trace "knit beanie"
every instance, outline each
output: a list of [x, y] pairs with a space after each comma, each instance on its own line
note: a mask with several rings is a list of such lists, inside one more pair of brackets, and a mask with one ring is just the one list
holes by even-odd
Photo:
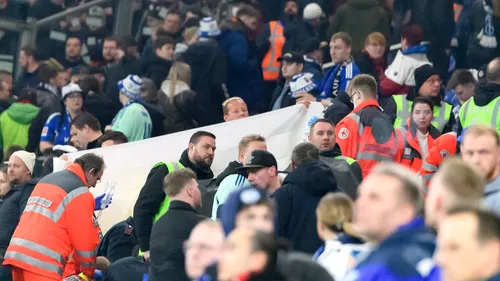
[[303, 19], [308, 20], [312, 20], [320, 18], [323, 14], [323, 12], [320, 6], [316, 3], [310, 3], [304, 8], [303, 15]]
[[125, 79], [118, 82], [118, 87], [120, 91], [121, 92], [132, 100], [134, 101], [142, 99], [141, 98], [141, 90], [143, 85], [143, 81], [142, 80], [139, 76], [135, 75], [128, 75]]
[[416, 90], [417, 92], [426, 81], [427, 79], [433, 75], [439, 75], [439, 74], [436, 69], [432, 66], [428, 64], [424, 64], [418, 68], [414, 71], [415, 85]]
[[31, 175], [33, 175], [33, 170], [35, 163], [36, 157], [34, 153], [26, 152], [28, 151], [24, 151], [20, 150], [22, 151], [17, 151], [12, 154], [9, 159], [15, 156], [21, 159], [30, 172]]

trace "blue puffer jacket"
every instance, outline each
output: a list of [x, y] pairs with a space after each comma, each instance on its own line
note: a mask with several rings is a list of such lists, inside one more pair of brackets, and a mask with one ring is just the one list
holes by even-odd
[[435, 248], [435, 236], [430, 230], [426, 228], [422, 217], [418, 217], [408, 224], [401, 227], [394, 233], [382, 242], [371, 252], [366, 257], [362, 257], [355, 268], [348, 273], [344, 279], [346, 281], [362, 280], [379, 281], [416, 281], [425, 280], [433, 268], [432, 258]]
[[249, 110], [253, 113], [258, 112], [262, 112], [264, 109], [263, 90], [262, 92], [263, 80], [261, 70], [258, 63], [256, 46], [247, 39], [244, 31], [235, 31], [232, 29], [224, 29], [219, 38], [220, 47], [224, 52], [227, 58], [228, 64], [228, 73], [227, 86], [230, 96], [234, 96], [241, 97], [247, 104]]

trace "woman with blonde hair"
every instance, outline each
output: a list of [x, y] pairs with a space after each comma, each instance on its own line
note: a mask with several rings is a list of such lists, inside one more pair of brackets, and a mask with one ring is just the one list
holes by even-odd
[[186, 130], [198, 127], [201, 121], [201, 117], [202, 111], [199, 104], [197, 94], [190, 90], [191, 80], [191, 69], [188, 64], [181, 62], [175, 62], [171, 68], [167, 79], [163, 82], [158, 96], [159, 100], [159, 104], [163, 106], [163, 111], [165, 115], [165, 119], [163, 123], [164, 129], [164, 133], [168, 134]]
[[325, 242], [325, 246], [320, 248], [316, 253], [313, 258], [328, 271], [335, 280], [341, 280], [349, 269], [354, 265], [355, 257], [359, 254], [368, 250], [364, 242], [357, 236], [352, 228], [352, 222], [354, 214], [354, 203], [345, 193], [327, 193], [320, 201], [316, 210], [317, 220], [317, 229], [319, 237]]

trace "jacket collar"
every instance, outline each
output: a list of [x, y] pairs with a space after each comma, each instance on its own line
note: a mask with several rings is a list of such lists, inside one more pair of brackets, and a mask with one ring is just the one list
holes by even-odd
[[174, 200], [170, 202], [169, 210], [175, 209], [188, 211], [196, 213], [198, 213], [191, 205], [186, 202], [179, 200]]
[[86, 176], [81, 166], [77, 164], [72, 164], [65, 169], [75, 174], [82, 180], [86, 187], [87, 185], [88, 187], [88, 183], [86, 177]]
[[377, 107], [380, 111], [381, 109], [377, 101], [373, 99], [368, 99], [370, 100], [366, 100], [361, 103], [354, 108], [353, 112], [358, 112], [365, 108], [370, 107]]
[[[414, 139], [417, 135], [417, 127], [416, 123], [410, 118], [408, 119], [408, 124], [404, 126], [411, 134], [411, 135]], [[441, 134], [441, 132], [435, 127], [431, 124], [431, 125], [428, 130], [429, 136], [430, 136], [434, 139], [438, 138]]]

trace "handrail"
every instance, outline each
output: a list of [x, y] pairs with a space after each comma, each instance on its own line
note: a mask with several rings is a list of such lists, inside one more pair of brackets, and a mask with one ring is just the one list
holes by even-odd
[[0, 25], [1, 29], [7, 30], [9, 31], [20, 32], [31, 27], [31, 25], [23, 21], [11, 18], [0, 18]]
[[42, 27], [46, 25], [50, 24], [54, 22], [65, 18], [66, 16], [75, 14], [83, 11], [87, 11], [90, 7], [103, 5], [111, 2], [115, 0], [95, 0], [76, 7], [69, 8], [64, 11], [45, 18], [36, 21], [36, 26], [38, 27]]

